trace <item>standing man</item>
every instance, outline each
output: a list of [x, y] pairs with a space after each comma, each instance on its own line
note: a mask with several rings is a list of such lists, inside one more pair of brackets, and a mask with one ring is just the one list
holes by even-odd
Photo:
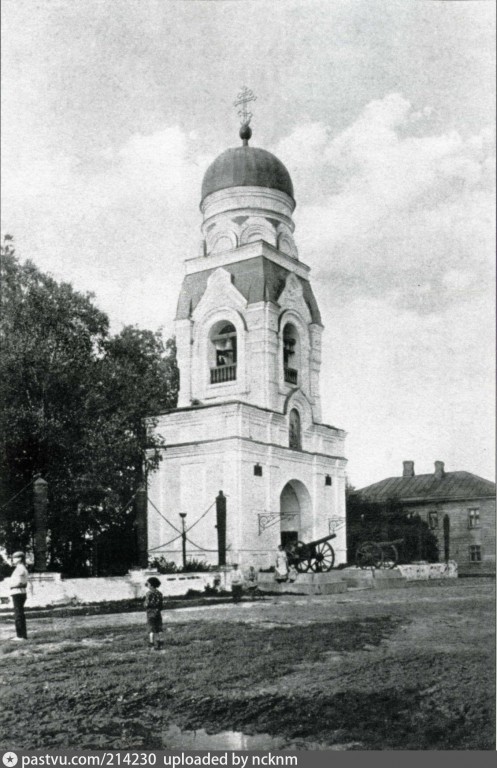
[[233, 603], [238, 603], [242, 600], [243, 586], [244, 579], [242, 573], [238, 569], [238, 564], [234, 562], [233, 566], [233, 570], [231, 573], [231, 579], [232, 597]]
[[16, 632], [16, 640], [23, 641], [27, 639], [26, 622], [24, 608], [26, 597], [28, 578], [28, 572], [25, 566], [25, 556], [23, 552], [18, 551], [13, 554], [12, 559], [14, 570], [10, 576], [9, 585], [14, 607], [14, 612]]

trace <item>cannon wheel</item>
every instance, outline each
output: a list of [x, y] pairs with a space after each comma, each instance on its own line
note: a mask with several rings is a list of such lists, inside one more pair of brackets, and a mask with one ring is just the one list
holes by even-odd
[[373, 542], [365, 542], [359, 546], [356, 552], [356, 564], [363, 569], [373, 567], [378, 568], [382, 567], [383, 559], [381, 548]]
[[308, 567], [314, 572], [325, 572], [329, 571], [333, 568], [335, 557], [334, 550], [328, 542], [321, 542], [313, 547], [313, 553], [308, 562]]
[[383, 558], [382, 567], [392, 569], [397, 565], [398, 559], [398, 552], [396, 546], [393, 544], [387, 544], [382, 547], [382, 552]]
[[[304, 573], [308, 571], [310, 567], [310, 560], [305, 557], [303, 559], [299, 559], [295, 564], [298, 572]], [[300, 553], [307, 550], [307, 545], [301, 541], [297, 541], [296, 553], [297, 557], [300, 557]]]

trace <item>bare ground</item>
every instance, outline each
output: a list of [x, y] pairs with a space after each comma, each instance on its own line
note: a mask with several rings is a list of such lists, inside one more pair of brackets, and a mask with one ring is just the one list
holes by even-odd
[[495, 583], [484, 578], [451, 583], [421, 584], [405, 589], [351, 592], [330, 597], [279, 597], [233, 605], [165, 611], [166, 650], [158, 653], [147, 650], [144, 617], [137, 614], [29, 620], [30, 641], [22, 645], [11, 641], [13, 626], [7, 624], [2, 631], [0, 745], [3, 749], [75, 747], [82, 748], [169, 748], [168, 737], [172, 723], [187, 731], [202, 728], [213, 734], [226, 730], [282, 737], [286, 746], [304, 749], [338, 748], [353, 749], [495, 749]]

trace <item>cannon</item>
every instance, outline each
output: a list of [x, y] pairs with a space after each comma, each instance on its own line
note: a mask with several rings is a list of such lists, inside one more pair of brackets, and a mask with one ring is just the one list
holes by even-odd
[[384, 541], [380, 542], [366, 541], [361, 544], [356, 551], [356, 564], [363, 569], [368, 568], [394, 568], [398, 562], [398, 553], [397, 546], [403, 543], [404, 539], [396, 539], [391, 541]]
[[288, 545], [285, 549], [287, 554], [289, 566], [293, 565], [300, 572], [306, 572], [310, 570], [314, 572], [323, 572], [330, 571], [333, 567], [335, 559], [335, 553], [329, 541], [337, 536], [335, 534], [331, 534], [320, 539], [307, 543], [299, 541]]

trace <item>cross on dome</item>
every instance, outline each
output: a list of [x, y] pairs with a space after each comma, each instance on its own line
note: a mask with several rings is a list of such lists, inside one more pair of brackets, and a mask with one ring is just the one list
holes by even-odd
[[238, 112], [238, 114], [241, 118], [241, 122], [242, 126], [249, 124], [252, 116], [252, 113], [247, 110], [247, 104], [252, 101], [254, 101], [258, 98], [254, 95], [253, 91], [246, 86], [244, 86], [241, 91], [237, 96], [237, 99], [234, 103], [234, 107], [242, 105], [242, 108]]
[[248, 111], [247, 104], [257, 99], [252, 90], [245, 86], [244, 86], [238, 95], [236, 101], [232, 104], [236, 107], [241, 105], [241, 109], [238, 110], [238, 114], [241, 119], [241, 126], [239, 134], [243, 142], [243, 146], [248, 146], [248, 142], [252, 135], [252, 131], [250, 127], [250, 121], [252, 117], [252, 113]]

